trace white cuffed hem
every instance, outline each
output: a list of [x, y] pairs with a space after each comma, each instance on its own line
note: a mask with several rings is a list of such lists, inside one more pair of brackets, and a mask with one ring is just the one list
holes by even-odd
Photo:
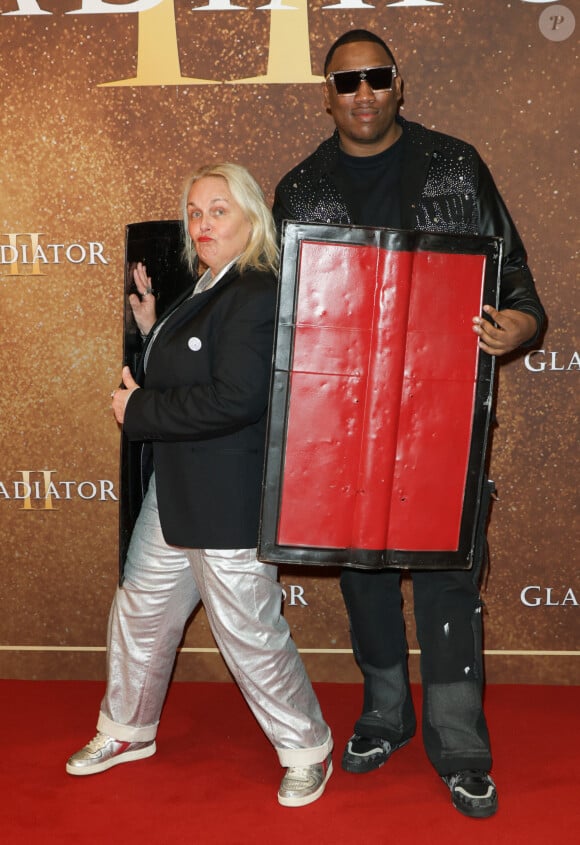
[[311, 748], [281, 748], [277, 747], [276, 750], [281, 766], [286, 768], [290, 767], [311, 765], [323, 762], [328, 756], [333, 748], [333, 739], [329, 730], [328, 738], [322, 745]]
[[128, 725], [121, 725], [113, 721], [100, 711], [97, 726], [97, 730], [120, 741], [129, 742], [146, 742], [154, 740], [157, 732], [158, 724], [136, 727]]

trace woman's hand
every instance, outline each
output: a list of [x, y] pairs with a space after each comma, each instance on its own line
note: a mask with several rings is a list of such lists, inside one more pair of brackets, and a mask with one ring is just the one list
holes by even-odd
[[147, 275], [145, 266], [139, 261], [133, 271], [133, 277], [137, 288], [138, 294], [133, 293], [129, 297], [129, 302], [138, 328], [142, 335], [148, 335], [156, 320], [156, 300], [153, 294], [152, 281]]
[[122, 425], [124, 421], [126, 407], [131, 395], [135, 390], [140, 389], [139, 385], [134, 380], [129, 367], [125, 366], [122, 371], [122, 381], [125, 389], [119, 388], [115, 390], [111, 393], [112, 403], [112, 409], [117, 422]]

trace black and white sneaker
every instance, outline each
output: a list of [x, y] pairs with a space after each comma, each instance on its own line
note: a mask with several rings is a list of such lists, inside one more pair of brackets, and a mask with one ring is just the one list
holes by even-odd
[[487, 771], [480, 770], [463, 770], [441, 777], [449, 788], [453, 805], [457, 810], [468, 817], [477, 818], [486, 818], [493, 815], [497, 811], [498, 805], [497, 791], [494, 782]]
[[347, 743], [342, 759], [342, 768], [346, 771], [352, 773], [366, 773], [379, 768], [386, 762], [394, 751], [400, 748], [408, 742], [407, 740], [397, 744], [393, 744], [384, 739], [376, 737], [364, 737], [354, 733]]

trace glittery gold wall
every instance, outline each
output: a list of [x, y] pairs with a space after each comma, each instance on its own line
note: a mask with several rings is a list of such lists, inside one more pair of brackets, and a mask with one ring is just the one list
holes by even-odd
[[[578, 63], [577, 33], [570, 31], [578, 3], [504, 2], [381, 3], [291, 1], [292, 9], [259, 10], [260, 3], [240, 1], [246, 10], [218, 10], [216, 0], [161, 0], [148, 11], [121, 14], [98, 0], [26, 3], [0, 0], [1, 165], [0, 170], [0, 313], [2, 317], [0, 415], [0, 675], [21, 678], [103, 678], [106, 617], [116, 578], [118, 432], [109, 409], [109, 392], [118, 382], [121, 357], [124, 227], [127, 222], [177, 217], [180, 186], [193, 165], [227, 158], [247, 165], [259, 178], [269, 199], [279, 178], [333, 129], [315, 81], [330, 42], [350, 26], [374, 29], [394, 47], [405, 81], [405, 116], [473, 142], [490, 165], [528, 247], [532, 268], [551, 320], [541, 351], [528, 360], [516, 356], [501, 367], [492, 471], [500, 492], [491, 523], [492, 566], [485, 594], [487, 680], [501, 682], [580, 683], [578, 476], [577, 225], [579, 206], [576, 180]], [[281, 572], [287, 591], [286, 613], [314, 680], [357, 680], [336, 573], [293, 569]], [[187, 631], [175, 673], [180, 680], [227, 678], [201, 611]], [[415, 653], [409, 584], [405, 588], [410, 638]], [[102, 13], [67, 15], [84, 6]], [[412, 670], [417, 678], [417, 655], [411, 654]], [[266, 76], [257, 82], [229, 81]]]

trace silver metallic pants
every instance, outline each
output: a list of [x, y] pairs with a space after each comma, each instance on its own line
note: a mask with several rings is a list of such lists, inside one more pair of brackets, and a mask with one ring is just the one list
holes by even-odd
[[153, 477], [135, 527], [128, 552], [124, 584], [116, 593], [110, 613], [108, 637], [108, 683], [97, 726], [98, 730], [123, 741], [149, 741], [155, 737], [176, 654], [186, 622], [200, 601], [204, 604], [211, 629], [223, 657], [262, 729], [275, 747], [282, 767], [306, 765], [323, 761], [332, 748], [331, 735], [286, 622], [281, 613], [282, 590], [277, 581], [276, 567], [256, 561], [255, 549], [218, 550], [177, 548], [166, 544], [161, 531]]

